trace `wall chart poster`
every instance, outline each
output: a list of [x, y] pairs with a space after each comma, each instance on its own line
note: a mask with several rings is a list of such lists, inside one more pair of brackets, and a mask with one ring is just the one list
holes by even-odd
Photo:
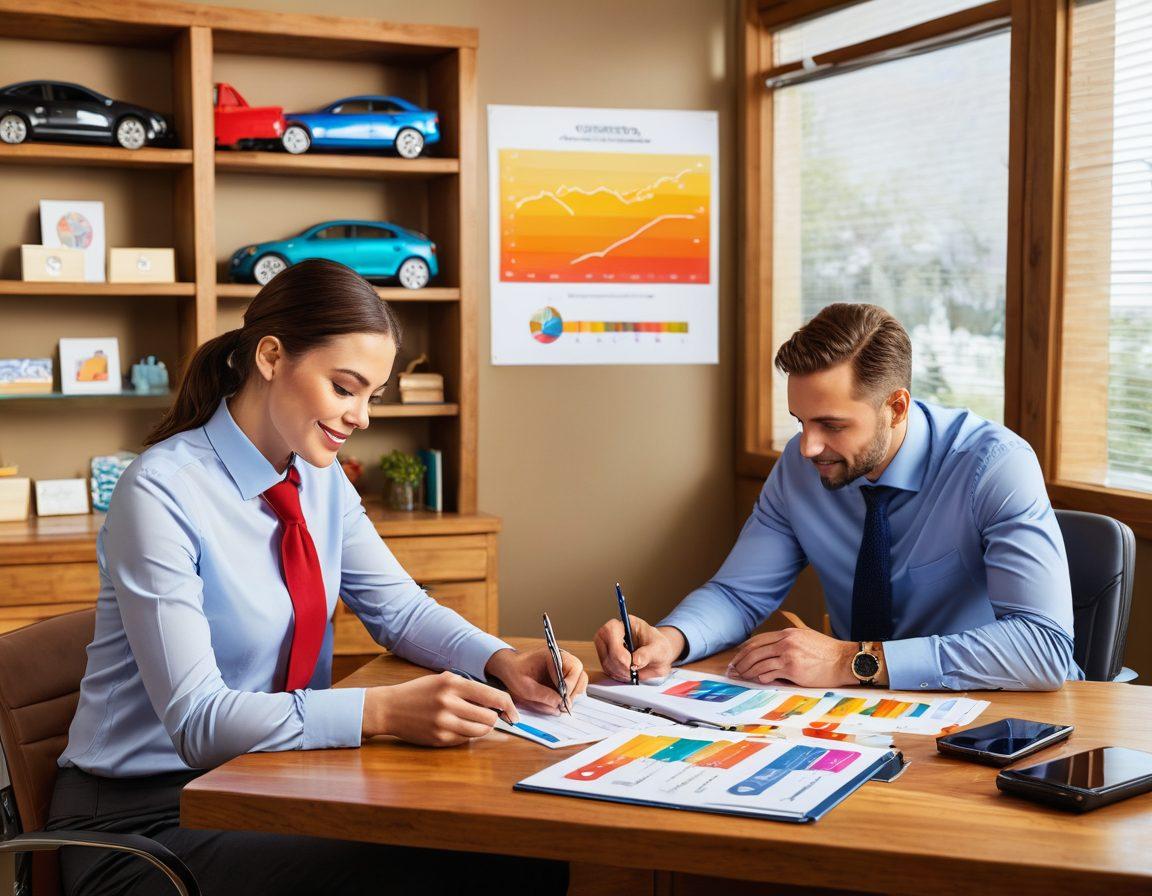
[[718, 362], [718, 129], [717, 112], [488, 106], [492, 364], [681, 364]]

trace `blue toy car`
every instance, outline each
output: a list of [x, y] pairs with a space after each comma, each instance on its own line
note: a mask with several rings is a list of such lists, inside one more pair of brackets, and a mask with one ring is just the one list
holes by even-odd
[[245, 246], [234, 253], [230, 259], [229, 272], [233, 280], [266, 284], [288, 266], [307, 259], [322, 258], [344, 263], [367, 279], [398, 280], [401, 286], [410, 289], [423, 288], [438, 272], [436, 246], [424, 234], [383, 221], [337, 220], [319, 223], [290, 238]]
[[364, 95], [341, 99], [313, 112], [284, 114], [287, 124], [283, 145], [290, 153], [299, 154], [314, 146], [320, 148], [335, 148], [394, 149], [403, 158], [414, 159], [421, 155], [425, 147], [440, 140], [438, 112], [421, 108], [401, 98], [390, 96]]

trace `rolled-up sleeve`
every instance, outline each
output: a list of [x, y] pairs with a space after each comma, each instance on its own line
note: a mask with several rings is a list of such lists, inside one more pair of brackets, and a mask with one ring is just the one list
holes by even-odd
[[345, 496], [340, 597], [360, 619], [376, 641], [398, 655], [419, 665], [436, 670], [457, 668], [479, 678], [485, 677], [484, 669], [493, 653], [510, 647], [505, 642], [481, 630], [450, 609], [431, 599], [401, 566], [380, 536], [366, 514], [358, 494], [341, 472]]
[[1023, 443], [1003, 443], [978, 467], [969, 505], [973, 522], [981, 533], [988, 594], [996, 619], [992, 623], [959, 633], [891, 641], [884, 648], [891, 688], [903, 690], [952, 689], [1056, 690], [1065, 680], [1083, 677], [1073, 658], [1073, 617], [1070, 581], [1064, 542], [1045, 488], [1042, 473], [1034, 453]]
[[117, 487], [99, 545], [108, 569], [126, 636], [148, 697], [182, 761], [191, 768], [210, 768], [247, 752], [358, 746], [362, 738], [363, 690], [302, 690], [285, 694], [234, 690], [226, 685], [217, 662], [203, 600], [204, 584], [198, 572], [201, 536], [188, 509], [196, 503], [178, 477], [155, 477], [142, 469], [125, 476]]
[[679, 662], [688, 662], [719, 652], [740, 642], [777, 609], [807, 562], [807, 558], [789, 522], [785, 496], [783, 492], [784, 458], [774, 467], [733, 548], [719, 570], [706, 584], [689, 594], [659, 625], [674, 626], [684, 634], [689, 648]]

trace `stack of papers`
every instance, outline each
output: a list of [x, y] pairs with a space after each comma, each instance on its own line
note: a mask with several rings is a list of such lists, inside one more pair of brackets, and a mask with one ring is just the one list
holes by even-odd
[[521, 719], [512, 726], [501, 720], [496, 723], [497, 729], [520, 736], [553, 749], [598, 741], [620, 731], [633, 732], [670, 726], [674, 723], [670, 720], [582, 695], [571, 702], [571, 714], [545, 715], [517, 707]]
[[644, 805], [661, 806], [796, 822], [813, 822], [848, 796], [896, 756], [894, 751], [864, 746], [835, 744], [808, 739], [786, 740], [673, 725], [644, 733], [622, 731], [517, 783], [516, 789]]

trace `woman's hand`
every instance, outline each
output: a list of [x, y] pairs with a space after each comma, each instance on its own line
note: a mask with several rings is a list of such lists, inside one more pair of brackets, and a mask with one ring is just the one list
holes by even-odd
[[[526, 708], [546, 714], [558, 714], [561, 710], [562, 701], [558, 692], [553, 660], [545, 646], [523, 652], [503, 648], [492, 655], [485, 667], [485, 673], [500, 680], [514, 699]], [[588, 678], [581, 662], [572, 654], [561, 651], [563, 670], [569, 701], [586, 691]]]
[[369, 688], [366, 692], [362, 732], [364, 737], [386, 734], [414, 744], [430, 746], [453, 746], [489, 734], [496, 722], [500, 711], [513, 723], [519, 718], [510, 694], [446, 671], [436, 675], [427, 675], [402, 684]]
[[661, 680], [671, 673], [673, 663], [679, 659], [686, 647], [686, 639], [679, 630], [672, 626], [657, 627], [636, 616], [629, 615], [635, 650], [631, 657], [624, 645], [624, 626], [619, 618], [612, 618], [602, 626], [595, 635], [594, 642], [603, 671], [614, 679], [629, 683], [631, 668], [637, 669], [639, 681]]

